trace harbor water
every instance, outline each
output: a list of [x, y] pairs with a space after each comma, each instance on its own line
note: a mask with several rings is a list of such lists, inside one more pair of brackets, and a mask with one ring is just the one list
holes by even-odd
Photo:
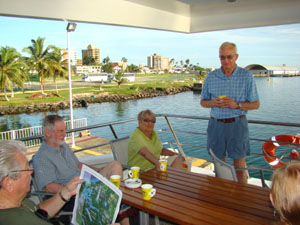
[[[173, 95], [128, 101], [119, 103], [105, 103], [89, 104], [88, 108], [79, 108], [73, 109], [74, 119], [87, 118], [88, 125], [90, 125], [136, 118], [139, 111], [149, 108], [156, 113], [209, 117], [209, 109], [201, 108], [200, 103], [201, 93], [192, 91]], [[247, 115], [248, 120], [272, 121], [277, 122], [300, 123], [300, 77], [272, 77], [269, 82], [266, 77], [255, 78], [261, 104], [258, 110], [249, 111]], [[13, 115], [1, 116], [0, 119], [2, 129], [17, 129], [23, 126], [40, 126], [45, 115], [55, 113], [53, 112], [46, 113], [40, 113]], [[201, 158], [210, 159], [206, 150], [206, 136], [197, 135], [192, 135], [177, 133], [180, 143], [201, 146], [196, 148], [187, 146], [183, 146], [186, 155]], [[250, 136], [253, 138], [267, 139], [275, 135], [284, 134], [296, 134], [300, 133], [299, 128], [265, 125], [249, 124]], [[170, 122], [175, 130], [186, 131], [194, 131], [202, 133], [206, 133], [207, 121], [170, 118]], [[132, 130], [137, 126], [137, 122], [131, 122], [125, 125], [116, 126], [117, 133], [120, 137], [129, 135]], [[114, 138], [109, 128], [101, 128], [91, 131], [91, 134], [110, 139]], [[268, 167], [263, 158], [251, 156], [247, 158], [248, 165], [252, 165]], [[251, 152], [261, 153], [261, 147], [264, 142], [257, 142], [251, 141]], [[165, 128], [169, 128], [163, 118], [159, 118], [155, 127]], [[159, 133], [163, 142], [172, 139], [170, 133]], [[69, 110], [62, 110], [57, 113], [62, 116], [67, 120], [69, 119]]]

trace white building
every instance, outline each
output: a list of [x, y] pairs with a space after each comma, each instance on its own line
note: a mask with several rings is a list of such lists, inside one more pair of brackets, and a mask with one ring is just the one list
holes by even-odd
[[163, 70], [164, 72], [165, 69], [169, 71], [170, 70], [170, 66], [169, 59], [168, 57], [161, 57], [161, 70]]
[[[76, 49], [71, 48], [70, 51], [70, 64], [74, 66], [77, 65], [77, 58], [78, 60], [77, 54], [75, 50]], [[68, 50], [66, 49], [61, 49], [62, 60], [65, 61], [63, 60], [68, 60]]]
[[84, 74], [95, 73], [100, 73], [101, 71], [102, 66], [89, 66], [85, 65], [83, 66], [76, 66], [74, 67], [74, 71], [76, 75]]
[[274, 66], [255, 64], [251, 64], [247, 66], [244, 68], [250, 71], [254, 74], [259, 75], [295, 75], [299, 74], [299, 69], [294, 67], [288, 67], [284, 64], [281, 66]]

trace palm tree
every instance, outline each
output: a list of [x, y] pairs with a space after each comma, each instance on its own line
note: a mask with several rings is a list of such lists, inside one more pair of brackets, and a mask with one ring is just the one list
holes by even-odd
[[5, 96], [5, 101], [9, 101], [8, 97], [7, 96], [6, 89], [10, 89], [13, 87], [13, 83], [15, 83], [20, 87], [23, 89], [24, 85], [23, 78], [22, 74], [23, 70], [26, 66], [25, 62], [22, 60], [20, 55], [16, 50], [16, 49], [9, 47], [1, 47], [0, 52], [0, 88], [4, 90]]
[[103, 64], [107, 64], [111, 61], [110, 60], [109, 56], [105, 57], [103, 60]]
[[15, 84], [22, 89], [24, 93], [24, 81], [28, 80], [28, 69], [27, 65], [24, 60], [23, 57], [20, 57], [18, 60], [20, 64], [20, 74], [18, 75], [16, 75], [11, 79], [12, 81], [11, 96], [13, 99], [14, 95], [14, 90], [13, 92], [14, 84]]
[[49, 54], [49, 50], [53, 47], [51, 46], [47, 46], [45, 50], [44, 48], [44, 44], [45, 38], [38, 37], [37, 40], [31, 40], [32, 44], [32, 46], [28, 46], [28, 47], [23, 49], [23, 51], [28, 53], [31, 55], [28, 59], [30, 66], [32, 70], [38, 73], [38, 76], [40, 80], [42, 94], [45, 95], [44, 90], [45, 86], [44, 85], [44, 76], [47, 72], [49, 68], [48, 67], [48, 60], [46, 56]]
[[128, 80], [124, 77], [126, 76], [124, 75], [123, 71], [119, 70], [115, 76], [114, 77], [113, 81], [117, 83], [118, 85], [118, 87], [119, 89], [121, 84], [126, 82]]
[[68, 78], [68, 67], [67, 60], [63, 61], [62, 60], [61, 49], [54, 46], [53, 45], [52, 50], [46, 57], [46, 58], [48, 62], [48, 76], [53, 76], [53, 80], [55, 84], [56, 90], [57, 95], [58, 93], [58, 91], [56, 79], [59, 77]]
[[190, 60], [188, 59], [185, 60], [185, 61], [187, 65], [189, 64]]
[[121, 61], [125, 63], [129, 62], [128, 61], [126, 57], [122, 57]]

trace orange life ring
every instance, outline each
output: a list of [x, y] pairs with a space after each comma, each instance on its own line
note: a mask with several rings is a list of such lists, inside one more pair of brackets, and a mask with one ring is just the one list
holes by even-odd
[[[279, 168], [285, 165], [285, 163], [280, 160], [276, 157], [275, 156], [275, 151], [278, 146], [287, 145], [289, 144], [287, 143], [299, 143], [300, 145], [300, 138], [299, 136], [291, 135], [278, 135], [270, 138], [268, 139], [275, 142], [264, 142], [263, 146], [262, 147], [262, 151], [265, 159], [271, 166], [275, 168]], [[284, 143], [279, 143], [275, 141], [283, 142], [287, 142], [286, 144]]]

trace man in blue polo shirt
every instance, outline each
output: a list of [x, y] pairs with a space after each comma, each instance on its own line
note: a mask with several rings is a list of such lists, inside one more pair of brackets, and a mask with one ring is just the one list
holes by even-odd
[[[207, 148], [212, 149], [216, 156], [224, 161], [225, 161], [227, 156], [233, 159], [235, 168], [245, 168], [246, 164], [246, 155], [250, 155], [249, 133], [246, 115], [248, 110], [258, 109], [260, 104], [256, 87], [253, 76], [249, 71], [237, 66], [236, 61], [238, 57], [236, 45], [234, 43], [224, 42], [219, 49], [219, 56], [221, 64], [221, 68], [213, 71], [208, 74], [205, 80], [202, 91], [200, 105], [206, 108], [211, 108], [209, 124], [207, 130], [208, 135], [207, 142]], [[237, 176], [240, 183], [247, 183], [247, 174], [245, 170], [237, 170]]]
[[[63, 118], [57, 115], [49, 115], [45, 117], [43, 124], [44, 134], [44, 141], [33, 159], [33, 165], [34, 167], [36, 180], [40, 188], [46, 191], [46, 192], [55, 193], [59, 192], [62, 188], [65, 185], [76, 176], [79, 176], [83, 163], [80, 162], [74, 153], [65, 142], [66, 132], [66, 127]], [[101, 168], [90, 167], [97, 171], [103, 176], [109, 179], [111, 175], [120, 175], [122, 178], [122, 166], [118, 161], [113, 161]], [[74, 197], [63, 208], [64, 211], [72, 211], [74, 206]], [[69, 222], [69, 217], [61, 219], [63, 223], [68, 224]], [[125, 218], [120, 224], [129, 224], [129, 219]]]

